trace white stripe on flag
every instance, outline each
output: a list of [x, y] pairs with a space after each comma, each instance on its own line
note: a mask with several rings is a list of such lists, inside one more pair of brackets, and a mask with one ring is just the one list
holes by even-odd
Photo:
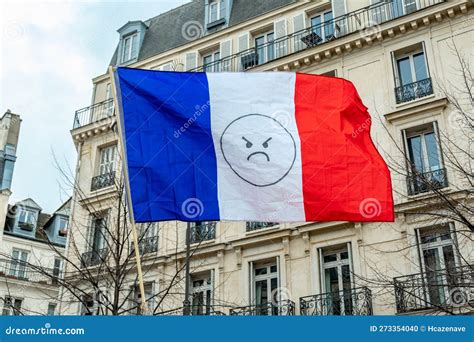
[[302, 174], [300, 141], [296, 124], [294, 99], [296, 75], [292, 73], [267, 73], [207, 73], [210, 94], [211, 126], [217, 160], [218, 194], [221, 220], [282, 221], [280, 222], [305, 221], [302, 186]]

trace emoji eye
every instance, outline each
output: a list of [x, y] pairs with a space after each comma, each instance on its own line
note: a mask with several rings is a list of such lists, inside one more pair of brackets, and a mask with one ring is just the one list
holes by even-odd
[[251, 142], [244, 137], [241, 138], [245, 141], [246, 141], [246, 148], [251, 148], [253, 145]]
[[268, 142], [272, 139], [270, 136], [270, 138], [266, 140], [266, 141], [262, 143], [262, 145], [264, 148], [268, 148]]

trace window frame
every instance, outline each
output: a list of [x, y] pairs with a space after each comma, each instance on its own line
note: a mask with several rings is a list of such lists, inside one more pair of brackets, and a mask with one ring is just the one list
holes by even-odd
[[[30, 231], [34, 230], [36, 226], [37, 222], [37, 211], [33, 209], [27, 208], [21, 208], [20, 215], [19, 213], [18, 220], [18, 227], [23, 230]], [[26, 229], [24, 228], [31, 224], [32, 228], [30, 229]], [[23, 214], [24, 215], [26, 220], [24, 222], [22, 219]], [[31, 223], [30, 221], [31, 218]]]
[[[216, 50], [214, 51], [206, 54], [202, 56], [202, 60], [203, 62], [202, 64], [203, 72], [219, 72], [220, 70], [220, 50]], [[206, 58], [210, 58], [210, 62], [206, 62]]]
[[[117, 168], [118, 156], [117, 146], [116, 144], [110, 145], [102, 147], [99, 147], [99, 159], [96, 173], [98, 177], [99, 176], [103, 176], [115, 172]], [[104, 158], [106, 158], [109, 160], [104, 161]]]
[[[138, 32], [135, 31], [123, 36], [122, 41], [122, 48], [121, 59], [122, 63], [126, 63], [131, 61], [137, 58], [138, 56], [138, 49], [136, 45], [134, 48], [134, 44], [137, 44], [138, 40]], [[127, 41], [131, 41], [130, 42], [128, 49], [127, 48]], [[135, 55], [132, 55], [132, 53], [135, 49]], [[125, 50], [127, 49], [128, 51]]]
[[[277, 282], [277, 289], [281, 287], [280, 261], [278, 256], [277, 256], [270, 259], [263, 261], [258, 260], [251, 262], [250, 273], [251, 277], [250, 296], [251, 303], [256, 306], [261, 305], [272, 304], [275, 298], [271, 297], [275, 295], [271, 287], [271, 280], [276, 278]], [[257, 304], [257, 295], [256, 290], [258, 281], [266, 281], [267, 285], [268, 297], [270, 300], [270, 302]], [[256, 275], [256, 269], [267, 268], [266, 274]], [[279, 303], [281, 302], [281, 291], [277, 291], [276, 294], [279, 297], [275, 299]], [[271, 267], [276, 265], [276, 271], [271, 273]]]
[[[275, 43], [275, 34], [274, 29], [272, 29], [254, 36], [253, 42], [255, 51], [257, 54], [257, 59], [258, 65], [264, 64], [274, 60], [276, 58]], [[262, 61], [260, 58], [259, 51], [263, 50], [264, 54]], [[263, 37], [263, 42], [260, 46], [257, 44], [257, 40], [262, 39]], [[271, 36], [271, 39], [268, 37]]]
[[[330, 25], [332, 28], [332, 36], [336, 37], [336, 30], [335, 25], [333, 21], [334, 19], [334, 15], [332, 9], [327, 9], [329, 10], [322, 11], [310, 16], [309, 18], [309, 22], [310, 26], [309, 28], [313, 33], [318, 34], [313, 30], [313, 26], [317, 26], [318, 25], [313, 25], [313, 19], [317, 18], [318, 16], [320, 19], [320, 23], [318, 24], [320, 27], [322, 36], [320, 36], [321, 40], [321, 42], [325, 42], [329, 40], [328, 35], [326, 32], [328, 26]], [[325, 16], [330, 13], [331, 13], [331, 19], [327, 20], [332, 23], [327, 25]]]
[[[13, 248], [12, 251], [11, 262], [10, 266], [9, 275], [16, 278], [24, 279], [28, 279], [28, 265], [29, 251], [23, 250], [24, 249]], [[15, 253], [18, 255], [15, 257]]]
[[[212, 313], [212, 309], [214, 298], [214, 280], [213, 269], [208, 271], [203, 272], [196, 274], [191, 274], [190, 279], [190, 296], [189, 301], [191, 304], [191, 315], [208, 315]], [[195, 311], [195, 306], [194, 302], [195, 296], [200, 293], [204, 294], [203, 295], [203, 303], [199, 304], [199, 308], [203, 308], [205, 310], [201, 313]], [[194, 281], [200, 281], [203, 280], [203, 284], [199, 286], [194, 286]]]
[[[4, 298], [3, 296], [3, 302], [2, 315], [5, 316], [17, 316], [21, 314], [22, 307], [24, 299], [25, 298], [11, 296], [6, 294]], [[19, 302], [19, 306], [15, 305]]]

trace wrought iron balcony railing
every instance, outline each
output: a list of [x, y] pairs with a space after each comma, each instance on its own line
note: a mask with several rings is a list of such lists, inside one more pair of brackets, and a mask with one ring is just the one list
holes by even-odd
[[3, 277], [11, 279], [22, 280], [29, 282], [33, 282], [43, 284], [53, 285], [57, 285], [59, 280], [61, 276], [61, 269], [56, 269], [41, 267], [33, 267], [25, 262], [18, 260], [14, 260], [2, 259], [0, 262], [0, 277]]
[[330, 292], [322, 294], [302, 297], [300, 299], [300, 315], [372, 315], [372, 295], [370, 290], [366, 287], [358, 287], [336, 292]]
[[96, 266], [106, 261], [106, 260], [108, 253], [108, 248], [101, 248], [103, 249], [94, 250], [87, 252], [83, 253], [81, 257], [81, 261], [82, 267], [89, 267]]
[[73, 128], [74, 129], [96, 122], [103, 120], [114, 115], [114, 104], [113, 99], [109, 99], [102, 102], [77, 110], [75, 113]]
[[[139, 246], [140, 254], [143, 255], [150, 253], [153, 253], [158, 251], [158, 236], [154, 236], [150, 237], [144, 238], [139, 239]], [[132, 255], [134, 252], [134, 244], [132, 241], [131, 246]]]
[[431, 191], [432, 190], [440, 189], [448, 186], [446, 172], [446, 168], [441, 168], [441, 169], [433, 171], [423, 173], [415, 172], [407, 176], [407, 181], [408, 193], [410, 196]]
[[112, 172], [104, 173], [104, 174], [93, 177], [91, 183], [91, 191], [95, 191], [115, 184], [115, 173], [113, 170]]
[[359, 33], [364, 36], [373, 35], [378, 28], [378, 25], [435, 5], [441, 3], [445, 2], [445, 0], [421, 0], [413, 1], [412, 4], [404, 4], [400, 1], [381, 1], [375, 4], [368, 6], [299, 31], [295, 32], [253, 48], [248, 49], [224, 58], [200, 66], [190, 71], [215, 71], [219, 72], [234, 71], [245, 71], [283, 57], [309, 49], [326, 43], [353, 33]]
[[442, 307], [459, 307], [470, 303], [474, 303], [474, 265], [468, 265], [455, 268], [439, 270], [430, 270], [423, 273], [413, 274], [394, 278], [395, 295], [397, 312], [404, 313], [428, 309], [434, 309]]
[[266, 228], [278, 225], [278, 223], [274, 222], [246, 222], [246, 231], [248, 232]]
[[295, 303], [290, 300], [282, 300], [278, 303], [268, 303], [248, 306], [230, 309], [230, 315], [247, 316], [291, 316], [295, 315]]
[[425, 97], [429, 95], [433, 94], [433, 90], [431, 78], [428, 78], [401, 86], [395, 88], [396, 103], [398, 104], [406, 102]]
[[208, 240], [212, 240], [215, 239], [216, 233], [216, 222], [194, 222], [190, 227], [191, 231], [190, 232], [190, 243], [196, 243]]
[[[225, 316], [226, 314], [220, 310], [217, 310], [217, 307], [211, 306], [213, 305], [207, 306], [195, 306], [192, 305], [188, 308], [190, 308], [190, 315], [195, 316]], [[160, 311], [161, 312], [156, 312], [155, 315], [178, 316], [182, 316], [184, 312], [184, 307], [180, 307], [175, 309]]]

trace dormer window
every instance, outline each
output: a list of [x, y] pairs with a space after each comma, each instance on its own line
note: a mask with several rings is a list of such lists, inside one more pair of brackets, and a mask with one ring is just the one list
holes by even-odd
[[22, 209], [19, 216], [18, 223], [18, 227], [23, 230], [29, 231], [33, 231], [35, 227], [36, 223], [36, 212], [32, 210], [28, 209]]
[[124, 37], [123, 36], [122, 53], [122, 63], [125, 63], [132, 60], [137, 58], [138, 54], [138, 33], [135, 32]]

